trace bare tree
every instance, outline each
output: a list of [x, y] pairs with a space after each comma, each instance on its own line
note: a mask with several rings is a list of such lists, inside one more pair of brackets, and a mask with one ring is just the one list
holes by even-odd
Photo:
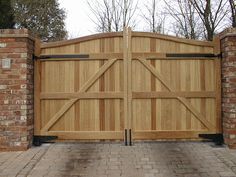
[[231, 15], [232, 27], [236, 27], [236, 1], [234, 0], [229, 0], [230, 7], [231, 13]]
[[111, 7], [112, 9], [110, 2], [109, 4], [109, 0], [104, 0], [101, 2], [97, 0], [98, 1], [93, 2], [89, 1], [87, 1], [90, 8], [95, 17], [95, 19], [93, 19], [91, 18], [93, 22], [94, 22], [96, 26], [96, 30], [100, 32], [111, 32], [112, 30], [113, 13], [110, 12], [112, 12]]
[[157, 33], [164, 33], [164, 29], [165, 15], [157, 8], [161, 6], [158, 2], [160, 2], [161, 1], [153, 0], [152, 1], [151, 3], [144, 4], [144, 6], [147, 12], [143, 12], [142, 15], [143, 19], [145, 20], [149, 27], [149, 31], [152, 32]]
[[170, 1], [164, 0], [166, 7], [167, 12], [174, 20], [173, 25], [173, 29], [176, 35], [178, 36], [182, 36], [188, 39], [198, 39], [200, 38], [202, 33], [203, 33], [202, 28], [202, 24], [198, 15], [197, 13], [196, 15], [196, 11], [192, 4], [188, 1], [190, 0], [175, 0]]
[[228, 6], [228, 1], [226, 0], [189, 0], [196, 10], [200, 17], [204, 25], [205, 29], [205, 36], [207, 40], [212, 41], [213, 39], [213, 37], [217, 29], [223, 21], [228, 13], [229, 12], [228, 9], [227, 4]]
[[135, 20], [133, 17], [136, 11], [138, 2], [135, 5], [134, 0], [96, 0], [92, 1], [87, 1], [90, 8], [95, 17], [95, 19], [91, 18], [95, 25], [96, 25], [97, 31], [102, 32], [106, 32], [119, 31], [123, 30], [124, 25], [125, 26], [129, 26], [134, 27], [135, 25]]

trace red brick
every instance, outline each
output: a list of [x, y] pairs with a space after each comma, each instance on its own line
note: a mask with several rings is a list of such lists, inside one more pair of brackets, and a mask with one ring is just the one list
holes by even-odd
[[0, 38], [0, 42], [15, 42], [15, 38]]
[[[25, 35], [21, 37], [21, 34], [28, 34], [28, 30], [23, 29], [17, 30], [1, 30], [1, 34], [16, 34], [18, 37], [8, 37], [0, 38], [0, 43], [6, 43], [6, 47], [0, 48], [0, 60], [4, 58], [12, 58], [12, 64], [10, 69], [5, 69], [1, 70], [1, 61], [0, 64], [0, 85], [3, 85], [0, 91], [0, 117], [0, 151], [6, 151], [25, 150], [31, 146], [32, 139], [33, 133], [32, 128], [33, 130], [33, 63], [32, 58], [34, 46], [34, 42], [30, 39], [25, 37]], [[27, 115], [25, 119], [21, 119], [21, 117]]]
[[222, 59], [222, 97], [223, 125], [223, 130], [225, 139], [225, 143], [231, 148], [236, 148], [236, 94], [236, 35], [235, 30], [227, 30], [225, 31], [231, 32], [229, 37], [225, 32], [221, 33], [223, 34], [223, 38], [221, 41]]

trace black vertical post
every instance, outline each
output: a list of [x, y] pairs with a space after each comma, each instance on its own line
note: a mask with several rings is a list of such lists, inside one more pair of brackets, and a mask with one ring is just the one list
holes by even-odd
[[129, 145], [128, 144], [127, 139], [128, 141], [127, 132], [128, 134], [127, 129], [125, 129], [125, 136], [124, 134], [125, 137], [124, 138], [125, 146]]
[[129, 146], [132, 146], [132, 132], [130, 128], [129, 131]]

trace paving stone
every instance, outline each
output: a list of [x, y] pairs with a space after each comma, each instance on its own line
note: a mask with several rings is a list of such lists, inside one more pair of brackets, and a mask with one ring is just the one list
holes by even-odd
[[25, 152], [18, 152], [0, 153], [0, 177], [16, 176], [20, 177], [25, 176], [44, 177], [42, 176], [79, 177], [114, 177], [118, 176], [129, 177], [154, 177], [236, 177], [236, 151], [232, 151], [225, 147], [221, 148], [215, 148], [211, 147], [211, 143], [191, 142], [151, 142], [135, 143], [134, 146], [128, 147], [122, 146], [118, 143], [110, 143], [105, 142], [101, 143], [57, 143], [48, 145], [46, 149], [44, 146], [33, 148]]

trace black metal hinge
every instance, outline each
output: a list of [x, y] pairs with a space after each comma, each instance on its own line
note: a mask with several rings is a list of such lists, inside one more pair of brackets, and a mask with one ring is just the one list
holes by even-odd
[[223, 134], [219, 134], [221, 133], [217, 134], [199, 134], [199, 137], [213, 141], [215, 144], [215, 145], [220, 146], [221, 146], [225, 143], [224, 142]]
[[52, 141], [50, 140], [54, 140], [58, 138], [57, 136], [34, 136], [33, 139], [33, 143], [35, 146], [39, 146], [43, 143], [46, 143]]
[[129, 129], [125, 129], [124, 142], [126, 147], [127, 146], [132, 146], [132, 133], [131, 129], [127, 130]]
[[175, 58], [213, 58], [218, 57], [218, 59], [221, 55], [222, 54], [217, 55], [210, 53], [168, 53], [167, 52], [166, 57]]

